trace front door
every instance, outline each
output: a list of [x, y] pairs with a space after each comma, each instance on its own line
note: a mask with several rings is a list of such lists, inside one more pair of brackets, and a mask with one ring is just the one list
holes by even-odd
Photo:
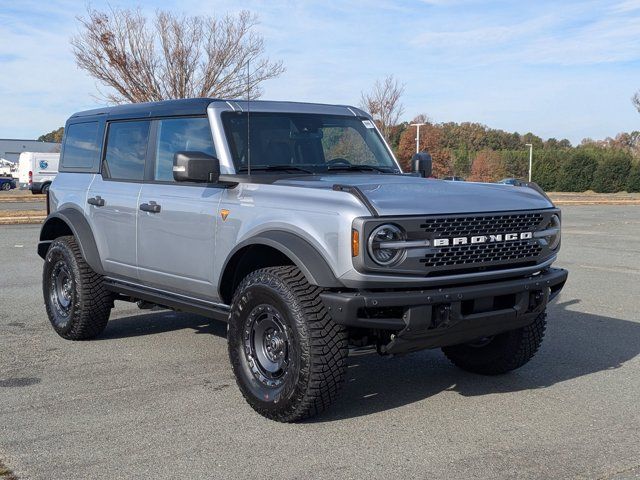
[[108, 123], [107, 138], [102, 167], [102, 173], [96, 175], [89, 189], [87, 211], [102, 263], [107, 275], [137, 279], [137, 255], [136, 226], [139, 208], [139, 197], [144, 177], [150, 126], [150, 120], [140, 121], [116, 121]]
[[214, 281], [215, 231], [219, 207], [223, 189], [213, 185], [178, 182], [173, 181], [173, 158], [176, 151], [197, 151], [215, 155], [208, 118], [202, 117], [181, 117], [155, 120], [152, 129], [153, 142], [148, 180], [143, 186], [139, 197], [138, 238], [138, 270], [141, 281], [146, 285], [172, 292], [182, 293], [210, 300], [217, 300], [217, 285]]

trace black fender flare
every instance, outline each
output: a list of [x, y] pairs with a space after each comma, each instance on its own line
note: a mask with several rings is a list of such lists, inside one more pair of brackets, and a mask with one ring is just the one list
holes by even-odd
[[68, 228], [77, 241], [84, 259], [91, 268], [97, 273], [102, 275], [104, 272], [95, 240], [93, 232], [82, 211], [74, 208], [64, 208], [47, 216], [40, 231], [40, 236], [38, 246], [38, 255], [44, 259], [50, 245], [54, 239], [60, 236], [60, 222], [63, 222]]
[[345, 286], [338, 279], [331, 268], [318, 250], [305, 239], [291, 232], [276, 230], [262, 232], [237, 244], [228, 255], [220, 272], [218, 287], [220, 291], [224, 277], [230, 262], [238, 252], [248, 246], [261, 245], [272, 247], [290, 259], [304, 274], [310, 284], [327, 288], [340, 288]]

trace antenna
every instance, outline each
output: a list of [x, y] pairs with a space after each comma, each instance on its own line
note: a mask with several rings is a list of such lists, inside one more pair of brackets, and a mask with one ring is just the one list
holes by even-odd
[[247, 63], [247, 83], [246, 87], [247, 107], [247, 172], [250, 177], [251, 173], [251, 164], [250, 141], [250, 61], [248, 58]]

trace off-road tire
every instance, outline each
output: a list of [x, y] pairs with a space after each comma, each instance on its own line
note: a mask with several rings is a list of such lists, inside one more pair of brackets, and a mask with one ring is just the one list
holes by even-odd
[[441, 348], [447, 358], [454, 364], [464, 370], [474, 373], [486, 375], [497, 375], [506, 373], [525, 365], [537, 352], [542, 342], [546, 327], [546, 313], [542, 312], [531, 324], [524, 327], [496, 335], [484, 347], [472, 344], [465, 344], [445, 347]]
[[[113, 295], [104, 288], [102, 276], [93, 271], [85, 261], [78, 245], [73, 236], [63, 236], [54, 240], [47, 251], [43, 271], [43, 294], [48, 317], [55, 331], [62, 337], [69, 340], [84, 340], [93, 338], [99, 335], [106, 327], [113, 304]], [[65, 269], [70, 280], [68, 295], [69, 304], [67, 308], [61, 308], [51, 293], [55, 288], [55, 271], [60, 268]]]
[[[301, 271], [296, 266], [281, 266], [261, 269], [253, 272], [243, 279], [236, 291], [232, 302], [228, 332], [228, 345], [230, 361], [239, 387], [243, 395], [252, 408], [265, 417], [282, 422], [293, 422], [313, 416], [324, 410], [336, 399], [347, 370], [348, 345], [346, 328], [333, 322], [319, 296], [321, 289], [308, 283]], [[247, 336], [251, 328], [252, 312], [263, 309], [264, 305], [271, 306], [280, 314], [284, 331], [287, 336], [287, 352], [289, 363], [281, 385], [277, 387], [265, 386], [256, 376], [256, 365], [247, 345]]]

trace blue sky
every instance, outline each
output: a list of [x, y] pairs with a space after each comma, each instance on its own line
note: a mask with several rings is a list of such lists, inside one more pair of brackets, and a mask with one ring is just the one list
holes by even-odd
[[[575, 144], [585, 137], [599, 138], [640, 129], [640, 115], [629, 102], [632, 94], [640, 88], [640, 0], [587, 1], [363, 0], [346, 1], [232, 0], [190, 0], [155, 2], [142, 1], [139, 6], [151, 14], [158, 7], [189, 14], [222, 14], [246, 8], [259, 14], [268, 57], [283, 60], [288, 70], [280, 78], [264, 83], [265, 99], [358, 104], [361, 91], [369, 89], [376, 79], [392, 73], [407, 86], [403, 100], [406, 120], [424, 112], [432, 121], [475, 121], [496, 128], [523, 133], [530, 131], [544, 137], [568, 138]], [[34, 138], [63, 124], [72, 112], [98, 105], [95, 82], [75, 67], [68, 40], [78, 29], [75, 16], [84, 13], [85, 3], [68, 0], [12, 1], [0, 0], [0, 138]], [[113, 6], [131, 6], [133, 2], [110, 0]], [[99, 9], [107, 3], [95, 0], [90, 3]]]

